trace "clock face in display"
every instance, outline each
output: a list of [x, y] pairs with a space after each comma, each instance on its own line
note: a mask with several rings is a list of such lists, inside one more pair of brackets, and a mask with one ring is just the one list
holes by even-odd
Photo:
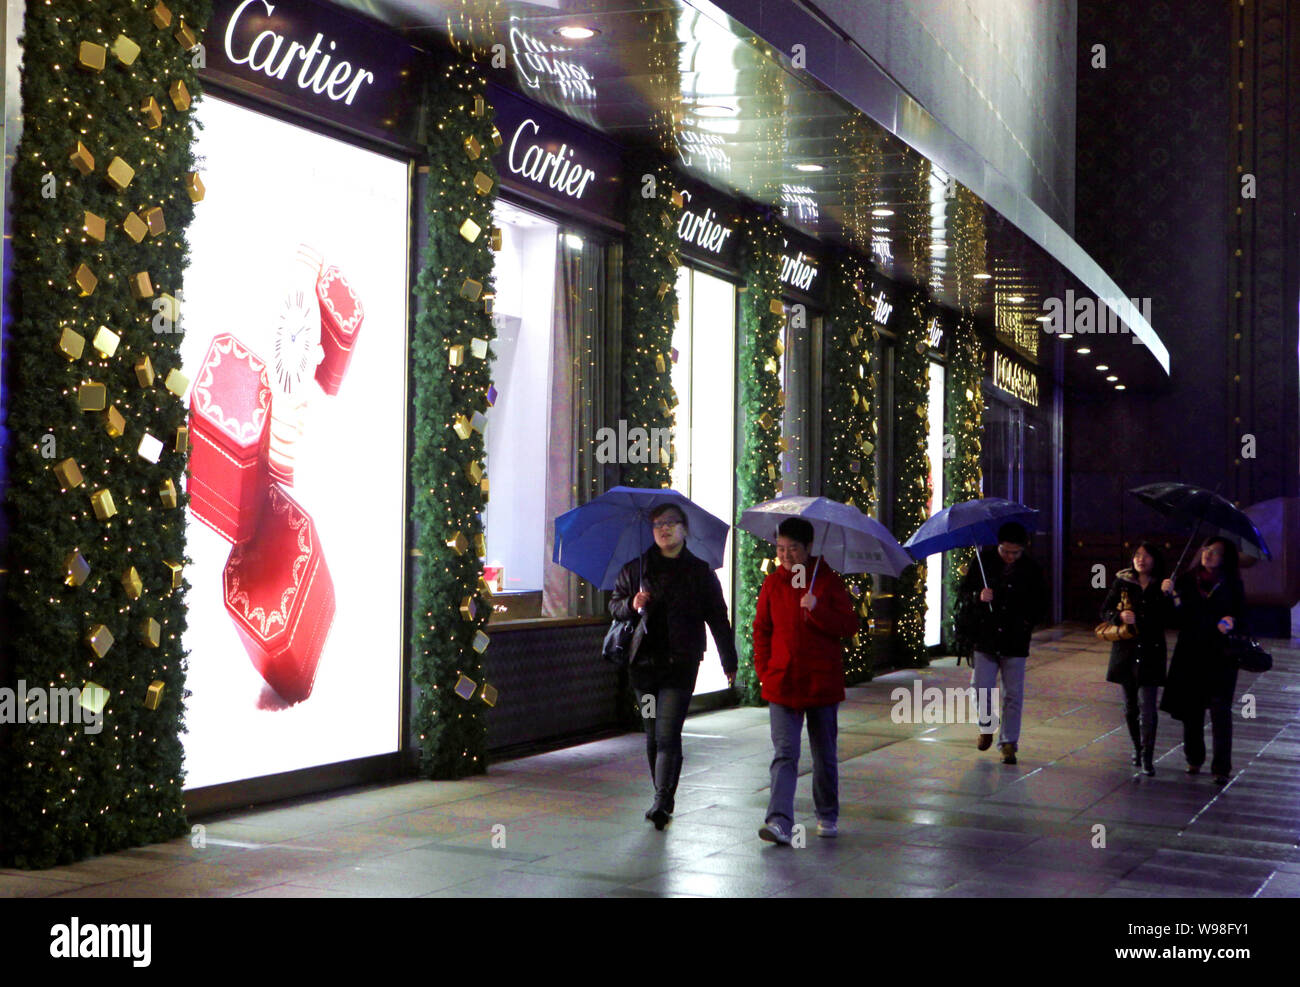
[[287, 394], [295, 393], [314, 373], [321, 356], [319, 306], [314, 292], [302, 287], [294, 287], [284, 298], [274, 336], [273, 351], [274, 382], [278, 389]]

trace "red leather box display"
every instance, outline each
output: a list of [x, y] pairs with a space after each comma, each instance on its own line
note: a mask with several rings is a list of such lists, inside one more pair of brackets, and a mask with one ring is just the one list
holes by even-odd
[[353, 355], [354, 347], [364, 319], [364, 309], [357, 294], [337, 267], [330, 266], [323, 271], [317, 283], [317, 294], [320, 302], [321, 322], [321, 340], [324, 356], [316, 371], [316, 378], [323, 391], [330, 395], [337, 395]]
[[234, 336], [226, 332], [213, 338], [192, 388], [190, 409], [192, 444], [188, 490], [191, 510], [197, 517], [232, 543], [250, 537], [258, 525], [268, 484], [268, 453], [272, 396], [264, 362]]
[[223, 573], [224, 602], [251, 660], [266, 682], [289, 704], [300, 702], [311, 696], [320, 657], [336, 611], [335, 591], [313, 520], [302, 507], [277, 485], [270, 485], [261, 524], [252, 538], [233, 547]]

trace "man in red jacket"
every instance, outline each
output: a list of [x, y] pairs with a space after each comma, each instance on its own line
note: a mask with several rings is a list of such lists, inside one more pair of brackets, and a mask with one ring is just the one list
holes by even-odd
[[762, 698], [768, 701], [774, 755], [771, 767], [771, 793], [765, 825], [758, 831], [761, 840], [790, 845], [803, 720], [806, 713], [813, 761], [813, 793], [820, 837], [837, 836], [838, 805], [837, 706], [846, 696], [840, 639], [856, 634], [860, 625], [840, 575], [822, 561], [807, 554], [815, 534], [811, 523], [800, 518], [786, 518], [778, 528], [777, 555], [781, 565], [766, 578], [759, 594], [753, 628], [753, 650], [756, 671], [762, 686]]

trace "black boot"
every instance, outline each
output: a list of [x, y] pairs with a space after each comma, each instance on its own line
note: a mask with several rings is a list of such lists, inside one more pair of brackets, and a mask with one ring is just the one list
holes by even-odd
[[1153, 751], [1149, 749], [1142, 751], [1142, 769], [1144, 773], [1149, 776], [1154, 776], [1155, 772], [1153, 760]]
[[1142, 746], [1140, 732], [1140, 727], [1138, 717], [1135, 710], [1133, 715], [1126, 714], [1126, 721], [1133, 745], [1133, 751], [1132, 762], [1133, 766], [1142, 766]]

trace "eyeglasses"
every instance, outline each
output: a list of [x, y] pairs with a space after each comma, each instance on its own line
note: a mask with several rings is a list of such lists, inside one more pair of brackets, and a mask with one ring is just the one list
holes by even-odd
[[666, 520], [654, 521], [652, 527], [658, 530], [666, 530], [671, 529], [681, 524], [683, 522], [674, 520], [670, 521]]

